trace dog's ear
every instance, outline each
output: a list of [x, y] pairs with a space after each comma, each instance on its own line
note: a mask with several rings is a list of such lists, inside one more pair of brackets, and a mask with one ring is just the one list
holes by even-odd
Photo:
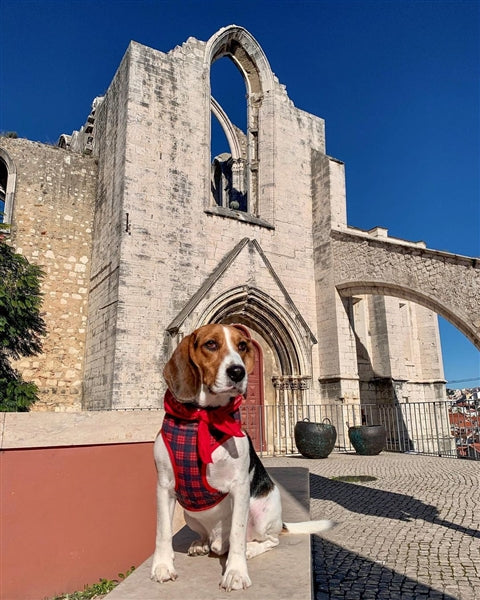
[[231, 325], [243, 333], [243, 334], [248, 340], [252, 340], [250, 332], [247, 327], [242, 324], [236, 323]]
[[194, 334], [184, 337], [175, 350], [172, 356], [165, 366], [163, 373], [165, 379], [170, 390], [177, 400], [183, 402], [192, 402], [196, 397], [200, 387], [200, 374], [196, 366], [191, 359], [191, 350], [194, 340]]
[[247, 327], [241, 324], [233, 324], [233, 326], [240, 331], [247, 340], [248, 344], [248, 350], [243, 358], [245, 365], [246, 370], [248, 374], [252, 373], [254, 369], [256, 351], [254, 346], [252, 342], [252, 338], [250, 332]]

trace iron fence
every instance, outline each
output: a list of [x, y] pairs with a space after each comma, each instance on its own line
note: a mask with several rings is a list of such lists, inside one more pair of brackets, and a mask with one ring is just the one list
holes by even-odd
[[[291, 455], [299, 454], [294, 437], [294, 429], [297, 422], [306, 419], [312, 422], [330, 422], [337, 429], [337, 438], [334, 451], [343, 452], [354, 452], [348, 437], [348, 427], [364, 424], [372, 425], [381, 424], [385, 425], [387, 433], [386, 451], [480, 460], [480, 401], [464, 400], [460, 401], [440, 400], [425, 402], [378, 404], [357, 404], [339, 401], [327, 404], [305, 404], [285, 402], [272, 405], [254, 405], [244, 404], [241, 409], [243, 425], [251, 436], [259, 454], [266, 456]], [[160, 407], [139, 408], [118, 408], [113, 410], [121, 412], [139, 411], [164, 412]]]
[[294, 430], [296, 422], [306, 419], [312, 422], [329, 422], [335, 426], [337, 431], [336, 451], [343, 452], [354, 451], [348, 437], [348, 427], [363, 424], [384, 424], [387, 431], [386, 451], [415, 453], [427, 455], [480, 460], [480, 401], [456, 403], [448, 400], [439, 401], [386, 404], [352, 404], [341, 402], [319, 405], [281, 404], [273, 406], [245, 405], [242, 409], [242, 421], [253, 439], [260, 454], [273, 456], [278, 455], [298, 454], [294, 438]]

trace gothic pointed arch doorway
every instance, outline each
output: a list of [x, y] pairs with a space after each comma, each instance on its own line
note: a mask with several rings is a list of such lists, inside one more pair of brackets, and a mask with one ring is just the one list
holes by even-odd
[[253, 440], [257, 451], [279, 454], [294, 451], [293, 428], [299, 408], [308, 405], [312, 374], [311, 349], [316, 340], [300, 319], [293, 318], [292, 314], [271, 297], [258, 289], [248, 286], [242, 286], [228, 290], [214, 300], [203, 313], [198, 324], [213, 323], [239, 323], [249, 327], [257, 353], [255, 369], [251, 376], [243, 418], [245, 426]]

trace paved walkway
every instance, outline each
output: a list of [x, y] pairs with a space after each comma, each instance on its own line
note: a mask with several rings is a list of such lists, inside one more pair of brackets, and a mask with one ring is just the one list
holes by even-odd
[[[175, 582], [157, 583], [150, 580], [151, 557], [141, 565], [124, 581], [104, 598], [108, 600], [286, 600], [311, 600], [311, 546], [309, 536], [303, 535], [290, 535], [282, 536], [281, 544], [276, 548], [249, 561], [248, 569], [253, 585], [244, 591], [227, 592], [219, 587], [218, 583], [225, 568], [226, 556], [218, 557], [214, 555], [189, 557], [187, 551], [192, 541], [197, 537], [185, 524], [181, 516], [184, 512], [179, 509], [175, 528], [177, 532], [173, 539], [173, 547], [175, 551], [175, 567], [179, 576]], [[309, 473], [307, 468], [284, 468], [277, 464], [269, 470], [279, 485], [282, 501], [282, 507], [285, 520], [295, 522], [309, 520]]]
[[[480, 600], [480, 462], [384, 452], [377, 456], [364, 457], [353, 454], [332, 453], [327, 459], [311, 460], [300, 457], [263, 459], [267, 466], [302, 466], [310, 469], [311, 519], [328, 518], [338, 522], [337, 526], [320, 537], [313, 537], [314, 600], [388, 600], [430, 599], [435, 600]], [[361, 482], [335, 481], [331, 477], [360, 475], [376, 477], [375, 481]]]

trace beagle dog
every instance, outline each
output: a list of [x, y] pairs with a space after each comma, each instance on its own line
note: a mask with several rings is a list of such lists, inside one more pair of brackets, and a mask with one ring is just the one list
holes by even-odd
[[249, 332], [245, 326], [212, 324], [201, 327], [182, 340], [165, 366], [164, 375], [168, 388], [165, 397], [165, 416], [161, 431], [155, 441], [154, 452], [158, 475], [156, 548], [154, 553], [151, 574], [153, 580], [164, 582], [177, 579], [172, 542], [172, 521], [176, 500], [182, 505], [187, 525], [200, 536], [190, 546], [188, 554], [193, 556], [214, 553], [218, 555], [228, 554], [225, 570], [219, 585], [227, 591], [248, 588], [251, 584], [247, 567], [247, 560], [279, 545], [279, 532], [312, 533], [329, 529], [331, 521], [312, 521], [304, 523], [286, 524], [282, 522], [280, 494], [257, 455], [249, 437], [241, 428], [239, 407], [247, 389], [248, 375], [254, 368], [254, 351]]

